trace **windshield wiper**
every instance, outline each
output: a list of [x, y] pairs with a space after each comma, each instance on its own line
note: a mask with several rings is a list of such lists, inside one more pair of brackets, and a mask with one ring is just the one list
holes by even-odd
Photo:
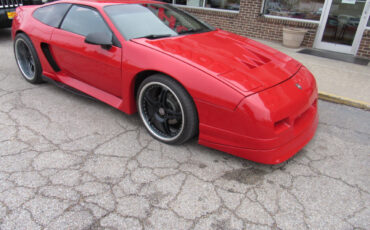
[[212, 31], [210, 30], [205, 28], [197, 29], [189, 28], [188, 30], [184, 30], [177, 33], [179, 34], [183, 34], [192, 33], [205, 32]]
[[143, 38], [152, 39], [157, 39], [166, 37], [170, 37], [173, 35], [169, 34], [149, 34], [151, 35], [146, 35], [141, 37], [133, 38], [130, 40], [135, 39]]
[[184, 34], [189, 33], [198, 32], [202, 29], [197, 29], [189, 28], [188, 30], [184, 30], [177, 33], [180, 34]]

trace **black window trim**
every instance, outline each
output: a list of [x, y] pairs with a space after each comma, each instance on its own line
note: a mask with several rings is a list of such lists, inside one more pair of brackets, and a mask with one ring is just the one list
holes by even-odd
[[[80, 4], [76, 4], [72, 3], [68, 10], [66, 12], [61, 21], [59, 25], [56, 29], [59, 29], [65, 31], [67, 30], [60, 29], [63, 23], [70, 10], [71, 10], [73, 6], [76, 6], [90, 9], [91, 10], [96, 11], [100, 16], [107, 27], [112, 34], [112, 38], [113, 46], [115, 46], [119, 48], [123, 47], [122, 46], [116, 35], [115, 35], [113, 31], [108, 24], [102, 15], [99, 11], [99, 10], [94, 7], [87, 5]], [[67, 32], [70, 32], [84, 37], [86, 36], [69, 31]]]
[[60, 28], [66, 16], [72, 7], [73, 5], [72, 3], [65, 13], [60, 22], [57, 28], [57, 29], [61, 29]]

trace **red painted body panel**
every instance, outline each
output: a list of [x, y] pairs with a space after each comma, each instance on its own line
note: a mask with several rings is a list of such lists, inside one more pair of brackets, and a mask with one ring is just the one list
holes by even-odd
[[156, 40], [138, 39], [134, 41], [172, 56], [201, 70], [217, 78], [246, 95], [253, 93], [280, 83], [293, 75], [299, 68], [301, 64], [290, 57], [275, 50], [262, 45], [250, 39], [220, 30], [210, 32]]
[[[121, 84], [116, 84], [121, 82], [121, 57], [122, 53], [121, 48], [113, 46], [110, 50], [102, 49], [100, 46], [84, 43], [85, 37], [66, 31], [59, 29], [53, 29], [52, 35], [49, 42], [54, 57], [57, 63], [61, 63], [60, 66], [61, 70], [65, 75], [81, 81], [96, 88], [100, 89], [115, 96], [120, 97], [122, 90]], [[65, 37], [68, 37], [69, 43], [65, 42]]]
[[[255, 161], [263, 163], [275, 164], [283, 162], [305, 145], [311, 139], [316, 128], [318, 119], [317, 106], [317, 92], [315, 80], [309, 72], [303, 67], [294, 77], [278, 85], [248, 97], [243, 100], [235, 111], [223, 115], [228, 118], [228, 123], [220, 123], [219, 121], [222, 117], [215, 117], [206, 125], [200, 123], [200, 128], [199, 143]], [[296, 88], [296, 82], [301, 85], [302, 89]], [[262, 154], [256, 154], [259, 150]]]
[[[204, 33], [152, 40], [146, 39], [135, 39], [127, 42], [118, 32], [102, 9], [106, 5], [122, 3], [124, 1], [62, 1], [87, 5], [96, 8], [101, 14], [121, 44], [121, 48], [113, 47], [109, 50], [105, 50], [98, 46], [84, 43], [84, 37], [45, 25], [33, 18], [31, 13], [38, 7], [19, 7], [13, 23], [13, 38], [17, 32], [24, 32], [30, 37], [38, 53], [42, 66], [44, 75], [75, 88], [129, 114], [136, 113], [135, 92], [135, 81], [140, 74], [147, 71], [161, 72], [177, 80], [188, 92], [195, 102], [199, 120], [199, 143], [226, 152], [261, 163], [276, 164], [286, 160], [300, 150], [313, 136], [318, 123], [317, 104], [317, 89], [315, 80], [311, 73], [297, 61], [278, 51], [247, 38], [220, 30]], [[41, 43], [49, 44], [52, 55], [62, 70], [57, 73], [51, 68], [40, 47]], [[141, 1], [146, 4], [151, 1]], [[301, 89], [296, 86], [297, 82]]]

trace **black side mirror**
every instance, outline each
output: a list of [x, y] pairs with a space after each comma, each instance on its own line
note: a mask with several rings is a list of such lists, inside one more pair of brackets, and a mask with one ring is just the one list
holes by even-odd
[[113, 45], [112, 38], [112, 34], [110, 33], [99, 32], [95, 32], [87, 35], [85, 39], [85, 42], [89, 44], [100, 45], [101, 45], [103, 49], [105, 49], [109, 50], [112, 46]]

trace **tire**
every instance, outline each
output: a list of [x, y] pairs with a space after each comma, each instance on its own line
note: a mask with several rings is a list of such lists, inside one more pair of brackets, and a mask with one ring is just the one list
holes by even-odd
[[156, 139], [164, 143], [174, 145], [184, 143], [197, 134], [198, 130], [198, 117], [194, 102], [191, 97], [183, 87], [175, 80], [163, 74], [154, 74], [143, 81], [138, 90], [136, 99], [139, 114], [148, 132]]
[[36, 51], [31, 41], [28, 36], [23, 33], [20, 33], [16, 35], [14, 42], [14, 52], [17, 64], [20, 71], [24, 79], [29, 82], [33, 84], [38, 84], [43, 82], [42, 77], [42, 69], [41, 64]]

